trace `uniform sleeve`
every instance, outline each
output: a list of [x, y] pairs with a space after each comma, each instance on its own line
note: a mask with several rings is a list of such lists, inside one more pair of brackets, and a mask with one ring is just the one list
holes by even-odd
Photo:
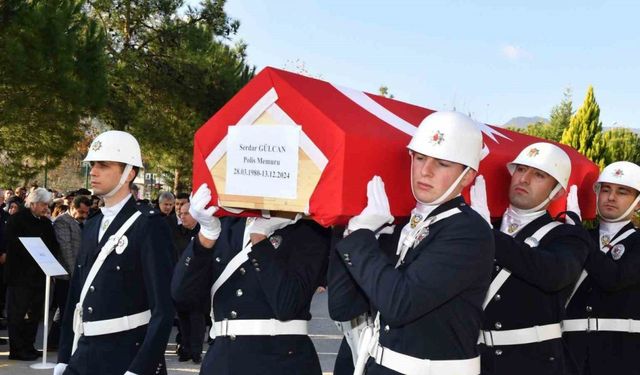
[[329, 238], [322, 235], [319, 230], [312, 229], [309, 224], [301, 223], [284, 239], [292, 242], [295, 247], [286, 257], [276, 250], [268, 239], [262, 241], [254, 245], [249, 258], [256, 271], [260, 284], [269, 304], [278, 320], [293, 320], [309, 302], [322, 279], [322, 271], [326, 269], [328, 258]]
[[206, 249], [201, 246], [197, 234], [187, 247], [178, 261], [175, 268], [171, 284], [171, 294], [176, 306], [180, 311], [192, 309], [202, 305], [203, 298], [207, 301], [213, 281], [212, 262], [215, 249]]
[[143, 239], [141, 253], [143, 269], [142, 270], [151, 316], [145, 337], [136, 356], [129, 367], [129, 371], [139, 374], [145, 374], [152, 373], [156, 365], [163, 357], [173, 324], [174, 312], [173, 303], [171, 299], [170, 288], [172, 269], [171, 253], [172, 245], [169, 228], [165, 220], [161, 216], [149, 217], [148, 227], [141, 238]]
[[435, 309], [463, 291], [478, 283], [482, 279], [489, 277], [493, 255], [493, 240], [488, 229], [485, 234], [462, 225], [446, 222], [442, 223], [449, 226], [436, 234], [438, 237], [421, 249], [422, 253], [415, 258], [406, 268], [396, 269], [381, 250], [372, 231], [363, 229], [353, 232], [338, 244], [337, 251], [353, 277], [385, 319], [390, 325], [399, 326], [406, 324]]
[[[82, 286], [80, 278], [81, 272], [73, 272], [71, 277], [69, 290], [63, 317], [61, 321], [60, 337], [59, 341], [58, 358], [58, 363], [68, 363], [71, 356], [74, 335], [73, 330], [73, 317], [76, 305], [79, 301]], [[81, 249], [78, 255], [78, 264], [81, 264], [80, 260], [84, 257], [83, 251], [85, 250]]]
[[[528, 245], [518, 241], [498, 230], [494, 230], [497, 262], [519, 277], [547, 292], [557, 292], [574, 283], [581, 273], [582, 267], [588, 253], [590, 244], [587, 233], [574, 226], [563, 225], [553, 230], [549, 234], [556, 232], [555, 236], [541, 246], [533, 248]], [[556, 231], [567, 231], [560, 233]]]
[[591, 252], [585, 264], [585, 268], [591, 278], [605, 291], [612, 292], [624, 289], [631, 286], [640, 284], [640, 241], [635, 241], [624, 257], [619, 260], [614, 260], [595, 247]]

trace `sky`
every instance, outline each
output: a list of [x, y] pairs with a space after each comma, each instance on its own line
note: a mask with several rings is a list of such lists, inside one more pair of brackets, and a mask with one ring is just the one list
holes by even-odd
[[[225, 9], [228, 15], [240, 21], [241, 26], [233, 41], [241, 39], [248, 44], [248, 62], [259, 70], [267, 66], [292, 70], [303, 64], [310, 75], [341, 85], [373, 93], [384, 84], [396, 99], [436, 110], [456, 109], [486, 123], [500, 125], [517, 116], [540, 116], [548, 118], [551, 108], [562, 100], [565, 88], [572, 89], [574, 110], [582, 104], [589, 85], [593, 85], [604, 126], [640, 127], [640, 1], [480, 1], [434, 1], [262, 0], [228, 0]], [[199, 0], [188, 0], [195, 5]]]

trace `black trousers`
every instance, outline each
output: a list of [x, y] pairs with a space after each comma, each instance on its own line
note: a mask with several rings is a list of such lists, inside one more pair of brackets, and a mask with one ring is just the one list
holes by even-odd
[[[10, 352], [15, 354], [20, 353], [25, 353], [33, 350], [39, 323], [43, 313], [45, 294], [44, 288], [40, 287], [14, 286], [9, 286], [7, 289], [8, 330], [10, 345]], [[24, 319], [26, 314], [28, 314], [28, 319]]]
[[195, 355], [202, 353], [205, 329], [205, 315], [202, 311], [183, 312], [177, 311], [181, 335], [181, 351], [186, 355], [192, 357]]

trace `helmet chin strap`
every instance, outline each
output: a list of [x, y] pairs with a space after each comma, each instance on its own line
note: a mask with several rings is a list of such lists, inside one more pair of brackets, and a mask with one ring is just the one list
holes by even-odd
[[640, 202], [640, 193], [624, 213], [618, 217], [614, 219], [608, 219], [604, 217], [601, 213], [599, 209], [599, 200], [600, 184], [598, 184], [596, 188], [596, 210], [599, 217], [602, 221], [606, 222], [611, 223], [627, 220], [628, 217], [634, 209]]
[[538, 212], [545, 208], [548, 204], [553, 198], [562, 188], [562, 187], [558, 182], [556, 185], [549, 194], [547, 198], [544, 200], [538, 205], [537, 206], [530, 209], [518, 209], [519, 212], [523, 214], [528, 214]]
[[107, 198], [111, 197], [116, 194], [125, 183], [128, 176], [133, 167], [130, 164], [126, 164], [122, 174], [118, 183], [111, 191], [104, 195], [102, 196], [106, 198]]
[[[432, 206], [441, 204], [455, 189], [458, 186], [462, 179], [471, 168], [467, 166], [458, 177], [446, 191], [438, 198], [431, 202], [424, 202], [419, 199], [415, 193], [413, 183], [413, 174], [411, 174], [411, 185], [412, 193], [417, 202], [425, 205]], [[413, 157], [411, 162], [413, 167]]]

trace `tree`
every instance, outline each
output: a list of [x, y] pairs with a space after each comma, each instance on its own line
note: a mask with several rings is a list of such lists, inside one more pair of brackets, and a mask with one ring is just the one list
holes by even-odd
[[106, 110], [102, 117], [106, 123], [115, 128], [132, 132], [141, 143], [145, 166], [173, 177], [173, 191], [181, 190], [191, 177], [192, 140], [195, 130], [220, 108], [254, 75], [255, 68], [246, 65], [246, 46], [242, 43], [230, 47], [225, 41], [238, 30], [239, 22], [228, 17], [223, 10], [225, 0], [203, 0], [199, 8], [188, 7], [185, 13], [179, 11], [185, 3], [181, 0], [124, 0], [115, 2], [111, 0], [93, 0], [89, 11], [109, 32], [108, 49], [109, 53], [108, 74], [110, 82]]
[[640, 165], [640, 137], [629, 129], [623, 128], [614, 128], [603, 133], [603, 141], [606, 146], [604, 160], [606, 165], [607, 165], [616, 161], [629, 161]]
[[572, 147], [600, 166], [601, 170], [605, 166], [605, 146], [602, 136], [602, 124], [599, 120], [600, 109], [595, 98], [593, 87], [589, 86], [585, 99], [582, 105], [571, 119], [569, 125], [564, 131], [560, 142]]
[[378, 90], [380, 95], [385, 97], [388, 98], [393, 99], [394, 97], [394, 95], [390, 93], [388, 87], [384, 85], [381, 85]]
[[508, 129], [533, 136], [557, 142], [560, 142], [564, 131], [569, 125], [571, 117], [573, 114], [571, 94], [571, 89], [565, 89], [563, 96], [563, 100], [557, 105], [552, 108], [550, 115], [550, 121], [548, 122], [539, 121], [529, 124], [524, 128], [518, 128], [508, 127]]
[[0, 107], [2, 111], [0, 118], [0, 162], [4, 166], [0, 171], [0, 182], [7, 184], [25, 183], [43, 169], [54, 167], [82, 137], [87, 116], [97, 112], [103, 106], [106, 89], [104, 46], [105, 42], [104, 34], [98, 25], [87, 17], [82, 10], [84, 0], [35, 0], [31, 1], [9, 0], [0, 5]]

